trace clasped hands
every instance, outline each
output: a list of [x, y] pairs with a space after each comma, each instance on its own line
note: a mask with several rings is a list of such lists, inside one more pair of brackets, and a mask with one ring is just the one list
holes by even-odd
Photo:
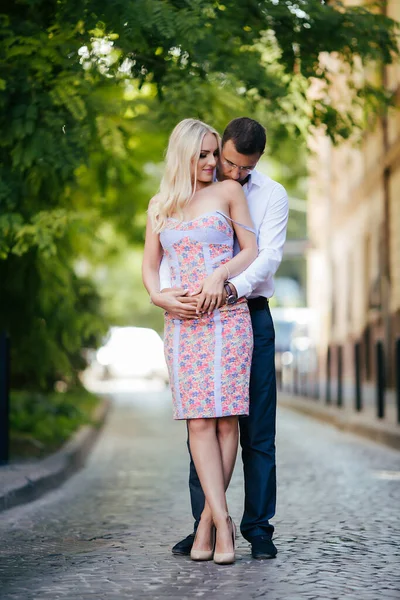
[[226, 300], [226, 293], [224, 287], [224, 275], [216, 271], [208, 277], [193, 291], [189, 292], [183, 288], [165, 288], [159, 293], [152, 295], [152, 299], [153, 303], [166, 311], [174, 318], [181, 319], [189, 319], [198, 318], [205, 313], [211, 314], [212, 311], [222, 306]]

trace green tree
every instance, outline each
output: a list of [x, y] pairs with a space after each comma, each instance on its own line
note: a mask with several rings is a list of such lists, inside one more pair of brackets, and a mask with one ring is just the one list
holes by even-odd
[[[73, 380], [80, 365], [80, 348], [97, 340], [104, 329], [98, 296], [92, 285], [77, 274], [77, 258], [112, 255], [113, 247], [98, 235], [103, 221], [110, 221], [115, 229], [134, 241], [142, 236], [142, 218], [148, 193], [148, 168], [159, 164], [169, 128], [186, 115], [198, 116], [222, 128], [228, 119], [245, 112], [266, 120], [275, 148], [288, 135], [299, 136], [315, 125], [324, 127], [333, 140], [347, 137], [358, 122], [359, 106], [376, 110], [389, 101], [378, 86], [351, 77], [362, 64], [373, 61], [389, 64], [397, 52], [396, 39], [397, 25], [382, 14], [362, 7], [344, 8], [340, 2], [317, 2], [313, 0], [228, 0], [224, 2], [188, 0], [117, 0], [111, 3], [97, 0], [3, 0], [0, 16], [0, 268], [1, 294], [0, 329], [9, 329], [14, 347], [13, 382], [49, 389], [60, 376]], [[318, 78], [328, 91], [332, 72], [320, 59], [321, 52], [335, 52], [349, 73], [355, 109], [341, 111], [323, 98], [307, 98], [308, 83]]]

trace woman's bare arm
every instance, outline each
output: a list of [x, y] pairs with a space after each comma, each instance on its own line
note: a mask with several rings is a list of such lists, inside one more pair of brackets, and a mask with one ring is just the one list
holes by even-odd
[[224, 265], [229, 269], [230, 276], [235, 276], [243, 271], [254, 261], [258, 254], [257, 241], [252, 220], [250, 214], [247, 201], [242, 187], [238, 182], [232, 181], [225, 181], [224, 184], [229, 203], [229, 211], [232, 221], [237, 221], [232, 223], [240, 248], [240, 252]]
[[[196, 290], [197, 300], [197, 308], [198, 312], [210, 312], [222, 304], [224, 295], [223, 284], [231, 276], [237, 275], [243, 271], [254, 261], [258, 254], [257, 243], [255, 233], [247, 230], [243, 227], [233, 224], [236, 235], [241, 249], [239, 253], [228, 262], [218, 268], [208, 277], [202, 283], [200, 292]], [[252, 222], [247, 203], [242, 187], [239, 183], [232, 181], [226, 181], [219, 184], [221, 192], [227, 201], [231, 218], [250, 229], [254, 227]]]
[[143, 261], [142, 264], [142, 277], [144, 285], [148, 292], [153, 303], [174, 316], [181, 319], [193, 318], [196, 314], [193, 304], [188, 298], [186, 303], [182, 301], [187, 292], [181, 288], [175, 288], [160, 293], [160, 285], [159, 270], [163, 252], [159, 237], [159, 235], [153, 232], [150, 218], [147, 217], [146, 232]]

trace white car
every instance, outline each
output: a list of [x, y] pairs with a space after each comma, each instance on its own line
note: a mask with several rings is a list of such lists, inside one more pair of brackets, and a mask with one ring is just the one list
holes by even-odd
[[168, 383], [168, 371], [164, 356], [164, 348], [162, 339], [156, 331], [148, 328], [134, 327], [112, 327], [105, 343], [96, 353], [96, 360], [103, 368], [103, 378], [129, 377], [140, 378], [159, 378]]
[[276, 307], [271, 309], [275, 330], [275, 361], [276, 369], [279, 373], [286, 367], [292, 368], [295, 362], [297, 368], [302, 372], [311, 372], [316, 369], [316, 355], [310, 334], [314, 318], [313, 312], [307, 307], [288, 308], [282, 307]]

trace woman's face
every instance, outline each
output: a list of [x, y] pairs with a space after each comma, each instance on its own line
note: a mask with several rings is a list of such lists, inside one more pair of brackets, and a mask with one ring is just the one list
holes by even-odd
[[201, 149], [197, 165], [197, 182], [205, 184], [213, 181], [214, 173], [216, 166], [219, 153], [218, 143], [215, 135], [208, 132], [204, 137], [202, 142]]

